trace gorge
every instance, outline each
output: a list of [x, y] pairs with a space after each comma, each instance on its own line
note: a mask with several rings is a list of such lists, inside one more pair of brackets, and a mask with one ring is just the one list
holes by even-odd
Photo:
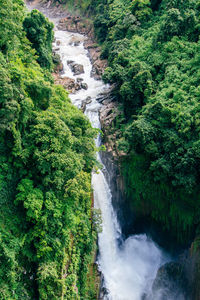
[[[149, 299], [160, 300], [165, 298], [171, 300], [181, 300], [185, 299], [182, 293], [175, 284], [173, 288], [177, 290], [171, 290], [166, 282], [160, 284], [156, 291], [152, 291], [152, 286], [158, 270], [160, 266], [171, 260], [170, 257], [165, 254], [151, 239], [144, 234], [136, 235], [132, 235], [124, 239], [116, 213], [112, 205], [115, 201], [110, 190], [108, 180], [109, 175], [105, 165], [102, 163], [101, 154], [97, 153], [97, 158], [103, 167], [103, 169], [92, 173], [92, 182], [94, 197], [94, 207], [101, 210], [102, 226], [102, 231], [98, 235], [99, 252], [97, 262], [99, 270], [102, 274], [103, 279], [100, 294], [100, 299], [121, 300], [132, 300]], [[101, 128], [99, 117], [99, 111], [103, 109], [103, 104], [98, 103], [99, 95], [104, 95], [109, 92], [109, 86], [104, 84], [101, 80], [95, 80], [92, 76], [92, 65], [88, 56], [87, 49], [84, 49], [84, 40], [87, 38], [77, 33], [58, 30], [55, 25], [55, 36], [54, 51], [59, 54], [63, 67], [61, 78], [72, 78], [76, 82], [81, 79], [87, 85], [88, 89], [82, 89], [78, 91], [74, 91], [70, 96], [72, 103], [79, 108], [83, 107], [83, 103], [86, 102], [85, 113], [94, 128]], [[74, 72], [71, 68], [71, 63], [82, 66], [81, 74]], [[96, 139], [96, 147], [101, 147], [101, 139], [100, 136]], [[89, 103], [85, 100], [89, 98]], [[165, 282], [169, 279], [165, 277]]]
[[125, 300], [199, 300], [200, 261], [199, 156], [199, 71], [200, 2], [195, 0], [41, 0], [27, 1], [28, 11], [23, 0], [3, 0], [0, 5], [0, 184], [0, 300], [14, 299]]

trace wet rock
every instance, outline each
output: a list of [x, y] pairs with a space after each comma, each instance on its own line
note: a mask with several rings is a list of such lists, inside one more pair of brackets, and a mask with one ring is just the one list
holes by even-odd
[[82, 88], [80, 84], [79, 83], [75, 83], [75, 90], [78, 91]]
[[62, 41], [58, 40], [56, 42], [56, 46], [60, 46], [61, 42]]
[[108, 291], [104, 286], [102, 287], [101, 288], [99, 296], [99, 300], [101, 300], [106, 299], [108, 294]]
[[84, 44], [85, 49], [92, 49], [90, 48], [96, 49], [98, 46], [98, 44], [92, 40], [91, 39], [87, 39], [84, 43]]
[[99, 59], [94, 62], [92, 67], [91, 76], [97, 80], [100, 80], [101, 79], [105, 69], [107, 66], [107, 61], [105, 60], [101, 60]]
[[[188, 273], [190, 281], [191, 299], [194, 300], [199, 300], [200, 298], [200, 254], [200, 236], [198, 235], [197, 235], [194, 240], [191, 246], [190, 252], [190, 256], [188, 260]], [[200, 225], [198, 225], [197, 230], [197, 232], [200, 232]]]
[[80, 16], [68, 15], [68, 16], [60, 20], [59, 24], [59, 28], [62, 28], [62, 30], [66, 30], [72, 32], [77, 32], [81, 34], [86, 34], [92, 36], [94, 36], [94, 32], [92, 24], [89, 20], [81, 18]]
[[71, 69], [74, 74], [75, 75], [79, 75], [84, 73], [84, 70], [83, 65], [75, 63], [74, 61], [70, 60], [68, 60], [67, 63]]
[[74, 41], [74, 46], [79, 46], [80, 45], [80, 41], [76, 41], [75, 43]]
[[92, 102], [92, 98], [89, 96], [84, 100], [82, 101], [81, 106], [82, 111], [85, 112], [86, 108], [86, 106]]
[[111, 90], [107, 90], [107, 91], [101, 93], [97, 96], [96, 100], [100, 103], [107, 104], [115, 100], [113, 94], [112, 96]]
[[96, 70], [93, 64], [92, 69], [90, 75], [90, 76], [96, 80], [101, 80], [101, 75], [98, 75], [96, 72]]
[[67, 77], [60, 77], [60, 75], [55, 73], [52, 75], [54, 76], [55, 84], [59, 84], [64, 86], [63, 87], [71, 93], [75, 93], [77, 91], [81, 89], [80, 83], [79, 85], [74, 79]]
[[83, 80], [83, 78], [78, 78], [76, 79], [78, 83], [81, 83]]
[[88, 88], [88, 87], [87, 83], [81, 83], [81, 88], [87, 90]]
[[174, 299], [181, 300], [185, 299], [185, 295], [187, 287], [187, 282], [184, 268], [183, 267], [180, 263], [173, 262], [169, 262], [160, 267], [158, 271], [152, 287], [153, 299], [157, 297], [161, 297], [158, 299], [166, 300], [170, 298]]
[[75, 75], [79, 75], [84, 73], [84, 70], [83, 65], [75, 63], [73, 63], [69, 64], [69, 65], [71, 69], [74, 74]]
[[83, 112], [84, 113], [86, 109], [86, 105], [87, 105], [85, 101], [82, 101], [81, 105], [81, 109]]
[[90, 104], [92, 101], [92, 99], [89, 95], [85, 100], [86, 104]]
[[89, 56], [92, 63], [93, 63], [99, 59], [100, 57], [100, 53], [99, 48], [90, 48], [88, 49], [89, 53]]
[[66, 89], [70, 91], [74, 91], [72, 90], [75, 89], [75, 80], [68, 77], [62, 77], [64, 78], [60, 78], [61, 83], [64, 87]]
[[75, 46], [79, 46], [81, 42], [81, 41], [85, 39], [84, 37], [77, 37], [76, 35], [72, 35], [70, 41], [70, 43], [68, 44]]
[[67, 64], [70, 65], [74, 64], [75, 62], [71, 60], [67, 60]]

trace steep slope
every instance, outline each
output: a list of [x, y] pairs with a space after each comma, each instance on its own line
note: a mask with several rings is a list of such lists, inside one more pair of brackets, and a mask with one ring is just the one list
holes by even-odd
[[24, 2], [20, 0], [3, 0], [0, 4], [0, 136], [1, 143], [0, 150], [0, 211], [1, 215], [0, 224], [0, 299], [94, 299], [95, 295], [92, 290], [88, 290], [88, 274], [95, 243], [95, 235], [91, 223], [91, 171], [95, 163], [94, 153], [96, 149], [93, 140], [96, 135], [89, 122], [80, 111], [72, 105], [65, 90], [60, 86], [54, 86], [50, 71], [52, 67], [52, 55], [53, 25], [37, 10], [29, 14], [25, 11]]

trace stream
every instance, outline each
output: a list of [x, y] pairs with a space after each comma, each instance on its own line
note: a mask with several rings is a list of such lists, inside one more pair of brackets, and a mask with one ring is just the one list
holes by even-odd
[[[169, 261], [169, 257], [148, 237], [144, 234], [138, 235], [132, 235], [124, 240], [122, 236], [120, 225], [112, 205], [112, 195], [105, 175], [107, 166], [103, 165], [99, 152], [96, 159], [102, 164], [103, 168], [97, 172], [93, 172], [92, 177], [92, 184], [94, 192], [94, 205], [96, 209], [100, 209], [102, 221], [102, 232], [98, 234], [98, 240], [99, 252], [97, 260], [98, 267], [103, 276], [102, 287], [103, 292], [100, 299], [109, 300], [180, 300], [185, 300], [181, 295], [162, 297], [162, 291], [153, 296], [151, 291], [153, 282], [160, 266]], [[101, 129], [99, 117], [99, 111], [102, 105], [96, 100], [98, 95], [108, 90], [109, 86], [104, 84], [102, 80], [96, 80], [91, 77], [92, 65], [88, 56], [88, 52], [84, 48], [83, 44], [86, 37], [77, 33], [72, 33], [65, 31], [59, 31], [55, 26], [55, 39], [54, 48], [60, 56], [64, 67], [62, 77], [69, 77], [76, 80], [82, 78], [82, 82], [87, 84], [88, 90], [82, 89], [73, 94], [70, 94], [70, 98], [73, 104], [79, 108], [81, 108], [83, 102], [87, 97], [91, 97], [90, 102], [86, 105], [85, 114], [89, 119], [93, 127]], [[68, 61], [83, 65], [84, 73], [79, 75], [74, 75]], [[98, 147], [102, 144], [100, 134], [95, 142]]]
[[[103, 284], [107, 292], [103, 297], [104, 299], [115, 300], [140, 300], [146, 294], [150, 294], [152, 284], [158, 269], [166, 260], [166, 258], [160, 249], [154, 244], [152, 240], [145, 235], [134, 235], [123, 241], [119, 224], [115, 213], [112, 206], [112, 196], [105, 176], [106, 168], [102, 163], [100, 155], [97, 153], [97, 157], [104, 169], [92, 174], [92, 184], [94, 192], [94, 202], [95, 208], [100, 209], [102, 220], [102, 231], [98, 236], [99, 253], [97, 262], [104, 279]], [[81, 77], [88, 86], [87, 90], [82, 89], [74, 94], [69, 94], [73, 104], [80, 108], [82, 103], [87, 97], [91, 97], [91, 102], [86, 107], [85, 113], [94, 128], [101, 128], [99, 117], [99, 110], [101, 106], [96, 100], [97, 96], [101, 93], [106, 91], [109, 87], [101, 81], [93, 79], [90, 75], [92, 68], [91, 62], [83, 45], [84, 36], [63, 31], [55, 30], [55, 35], [56, 41], [59, 46], [57, 52], [60, 56], [64, 67], [63, 77], [69, 77], [76, 80]], [[84, 73], [80, 75], [74, 75], [68, 63], [70, 61], [83, 65], [84, 69]], [[100, 135], [96, 140], [96, 146], [102, 145]], [[75, 46], [79, 40], [80, 44]]]

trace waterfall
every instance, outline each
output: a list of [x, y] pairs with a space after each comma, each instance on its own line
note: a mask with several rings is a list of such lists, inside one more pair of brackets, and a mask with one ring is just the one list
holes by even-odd
[[[94, 192], [94, 207], [101, 210], [102, 224], [102, 232], [98, 234], [98, 240], [99, 252], [97, 264], [103, 276], [103, 286], [106, 291], [103, 296], [103, 300], [184, 300], [183, 295], [176, 292], [174, 297], [172, 292], [160, 290], [153, 295], [151, 291], [153, 282], [156, 276], [157, 271], [162, 264], [166, 263], [169, 259], [157, 245], [148, 237], [144, 234], [138, 235], [133, 235], [123, 240], [120, 227], [112, 205], [112, 195], [105, 175], [106, 169], [101, 160], [100, 154], [97, 152], [97, 158], [104, 168], [97, 172], [93, 172], [92, 177], [92, 184]], [[89, 97], [92, 97], [86, 107], [85, 113], [94, 128], [101, 128], [99, 117], [99, 112], [101, 105], [96, 99], [99, 94], [106, 91], [109, 87], [100, 80], [96, 80], [91, 77], [92, 65], [88, 56], [88, 52], [83, 45], [85, 37], [77, 33], [72, 33], [55, 29], [55, 37], [56, 41], [54, 47], [61, 58], [64, 68], [62, 76], [72, 78], [77, 81], [77, 78], [81, 78], [82, 82], [87, 84], [88, 89], [82, 89], [70, 95], [71, 100], [76, 107], [81, 108], [83, 102]], [[70, 67], [69, 60], [82, 65], [84, 69], [84, 73], [80, 75], [74, 75]], [[101, 145], [101, 139], [99, 135], [95, 142], [98, 147]]]
[[[97, 264], [103, 276], [103, 286], [107, 292], [103, 296], [103, 300], [186, 300], [181, 291], [177, 289], [177, 286], [168, 289], [166, 285], [152, 294], [152, 285], [159, 267], [170, 260], [168, 256], [148, 237], [144, 234], [138, 235], [133, 235], [123, 240], [120, 227], [112, 205], [112, 195], [105, 175], [106, 169], [101, 160], [100, 154], [97, 152], [97, 158], [103, 168], [97, 172], [93, 172], [92, 177], [92, 184], [94, 192], [94, 207], [101, 210], [102, 224], [102, 232], [98, 234], [98, 240], [99, 252]], [[87, 84], [88, 89], [82, 89], [73, 94], [70, 94], [70, 98], [73, 104], [79, 108], [81, 108], [83, 102], [90, 96], [92, 100], [87, 104], [85, 113], [94, 128], [101, 128], [99, 116], [99, 112], [101, 105], [96, 99], [99, 94], [106, 91], [109, 87], [100, 80], [96, 80], [91, 77], [92, 65], [88, 56], [88, 53], [83, 44], [86, 37], [77, 33], [73, 33], [58, 30], [55, 25], [55, 38], [54, 49], [60, 55], [64, 68], [62, 77], [70, 77], [77, 81], [77, 78], [81, 78], [82, 82]], [[74, 75], [70, 67], [69, 60], [82, 65], [84, 69], [84, 73], [80, 75]], [[98, 148], [101, 144], [101, 139], [99, 135], [95, 142]], [[49, 17], [48, 10], [40, 8], [42, 12]], [[59, 20], [59, 17], [50, 20], [56, 24]], [[27, 7], [31, 10], [32, 6], [27, 4]]]
[[[92, 184], [94, 191], [94, 197], [95, 207], [100, 209], [102, 218], [102, 231], [98, 237], [99, 252], [98, 263], [99, 269], [102, 273], [104, 278], [104, 284], [108, 294], [103, 298], [113, 300], [138, 300], [142, 299], [143, 295], [149, 293], [158, 268], [165, 260], [161, 250], [145, 235], [138, 235], [132, 236], [124, 241], [122, 240], [120, 227], [118, 223], [117, 218], [112, 206], [112, 196], [103, 171], [99, 170], [97, 173], [93, 171], [92, 178]], [[77, 34], [56, 30], [55, 37], [59, 45], [57, 50], [63, 63], [64, 67], [63, 77], [67, 76], [76, 80], [80, 76], [88, 86], [87, 90], [82, 90], [70, 95], [71, 100], [76, 106], [80, 108], [83, 101], [89, 96], [92, 101], [87, 105], [85, 113], [90, 120], [93, 127], [100, 129], [99, 110], [101, 106], [96, 100], [97, 96], [109, 87], [101, 81], [97, 81], [91, 77], [92, 66], [86, 51], [83, 46], [84, 36]], [[83, 65], [84, 73], [80, 75], [74, 75], [69, 65], [70, 61]], [[100, 146], [100, 136], [96, 141], [97, 146]], [[75, 40], [81, 43], [77, 46], [73, 45]], [[102, 162], [99, 154], [96, 155], [102, 165]]]

